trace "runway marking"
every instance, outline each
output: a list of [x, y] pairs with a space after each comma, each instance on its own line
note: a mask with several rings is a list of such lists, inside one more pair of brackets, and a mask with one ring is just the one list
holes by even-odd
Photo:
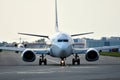
[[29, 72], [25, 71], [27, 72], [17, 72], [17, 74], [42, 74], [53, 73], [52, 71], [46, 72], [48, 71], [44, 72], [31, 72], [27, 71]]
[[[50, 59], [46, 58], [48, 59], [48, 61], [58, 64], [60, 64], [60, 62]], [[68, 64], [65, 65], [68, 66]]]
[[81, 70], [77, 70], [81, 68], [84, 69], [97, 68], [99, 68], [94, 66], [92, 67], [80, 67], [82, 66], [76, 67], [71, 67], [67, 66], [69, 67], [62, 67], [54, 68], [50, 68], [39, 70], [35, 70], [21, 71], [7, 72], [1, 72], [0, 75], [3, 74], [3, 75], [6, 74], [4, 75], [9, 74], [47, 74], [58, 73], [62, 73], [65, 72], [63, 73], [77, 72], [81, 72]]
[[1, 72], [0, 74], [45, 74], [52, 73], [52, 71], [50, 72], [51, 71], [47, 72], [36, 72], [38, 71], [34, 72], [24, 71], [18, 71], [16, 72]]
[[78, 67], [71, 67], [74, 68], [86, 68], [84, 69], [89, 68], [99, 68], [94, 66], [88, 67], [87, 66], [85, 67], [81, 66], [83, 67], [80, 66]]
[[48, 61], [59, 64], [60, 63], [54, 60], [46, 58], [48, 59]]

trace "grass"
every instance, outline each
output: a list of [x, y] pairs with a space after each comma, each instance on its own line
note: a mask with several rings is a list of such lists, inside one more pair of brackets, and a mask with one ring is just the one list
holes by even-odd
[[116, 57], [120, 57], [120, 53], [118, 52], [101, 52], [100, 55], [105, 56], [109, 56]]

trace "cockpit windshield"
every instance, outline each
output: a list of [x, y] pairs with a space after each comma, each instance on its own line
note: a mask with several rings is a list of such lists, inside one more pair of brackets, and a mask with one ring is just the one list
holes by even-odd
[[68, 42], [68, 39], [58, 39], [58, 42]]

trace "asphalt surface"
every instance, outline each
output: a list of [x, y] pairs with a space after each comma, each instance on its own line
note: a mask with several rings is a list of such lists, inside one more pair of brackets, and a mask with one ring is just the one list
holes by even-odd
[[0, 54], [0, 80], [120, 80], [120, 58], [112, 57], [110, 57], [100, 56], [100, 60], [99, 60], [95, 62], [87, 62], [84, 57], [86, 56], [82, 55], [80, 56], [81, 60], [81, 65], [74, 65], [76, 66], [71, 65], [72, 61], [72, 56], [66, 59], [66, 66], [60, 66], [59, 63], [60, 60], [56, 58], [53, 58], [49, 56], [46, 56], [46, 57], [48, 61], [48, 65], [44, 66], [46, 65], [39, 66], [38, 63], [38, 56], [37, 59], [36, 58], [35, 62], [29, 63], [22, 61], [20, 54], [17, 54], [13, 52], [5, 51], [1, 53]]

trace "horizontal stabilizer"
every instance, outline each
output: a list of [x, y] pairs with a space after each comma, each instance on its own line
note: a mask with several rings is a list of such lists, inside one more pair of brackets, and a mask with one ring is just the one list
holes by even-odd
[[48, 38], [49, 40], [49, 36], [41, 35], [32, 34], [24, 33], [19, 33], [17, 34], [26, 35], [32, 36], [41, 37]]
[[71, 35], [72, 37], [77, 36], [90, 34], [93, 34], [95, 32], [90, 32], [86, 33], [76, 34]]

